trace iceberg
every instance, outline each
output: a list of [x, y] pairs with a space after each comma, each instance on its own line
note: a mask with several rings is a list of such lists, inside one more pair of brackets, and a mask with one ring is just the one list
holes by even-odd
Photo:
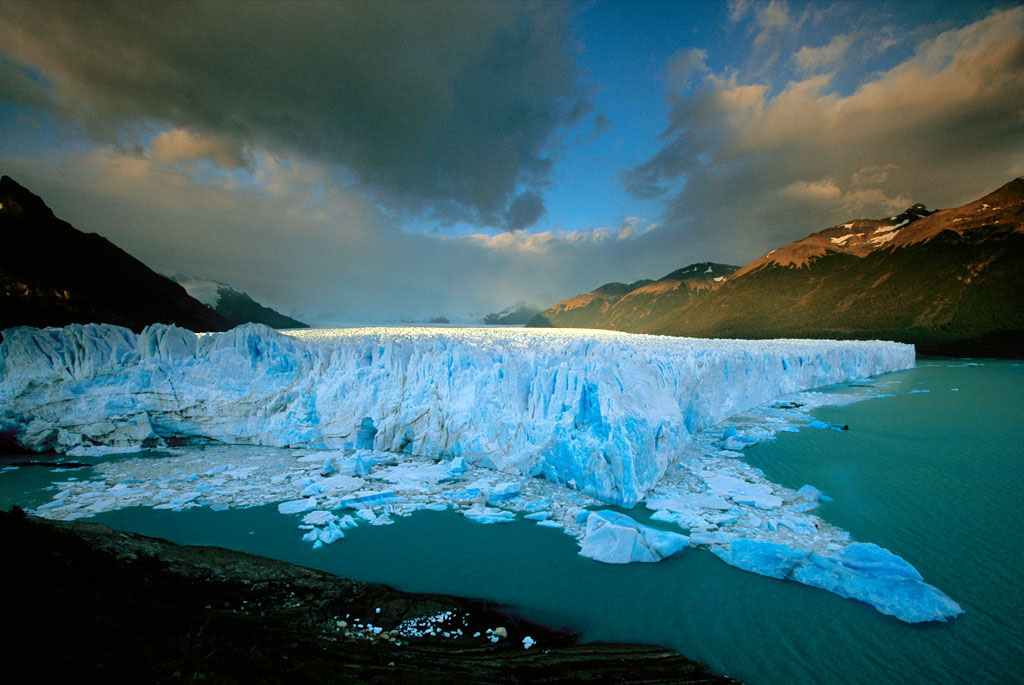
[[657, 562], [687, 547], [689, 538], [680, 534], [654, 529], [638, 523], [627, 515], [612, 511], [601, 511], [589, 512], [586, 518], [586, 529], [579, 554], [606, 563]]
[[712, 550], [726, 562], [739, 568], [775, 578], [792, 580], [832, 592], [842, 597], [864, 601], [883, 613], [910, 623], [945, 620], [963, 613], [961, 607], [942, 592], [924, 582], [920, 574], [911, 564], [900, 557], [872, 543], [852, 543], [834, 554], [821, 554], [768, 541], [748, 539], [739, 539], [732, 542], [729, 548]]
[[[286, 335], [254, 323], [227, 332], [199, 335], [172, 325], [151, 325], [138, 334], [114, 325], [92, 324], [43, 329], [19, 328], [4, 330], [0, 355], [0, 427], [29, 449], [58, 451], [216, 444], [332, 450], [369, 450], [451, 460], [451, 477], [470, 464], [522, 477], [540, 476], [608, 503], [631, 507], [645, 497], [693, 433], [785, 394], [914, 366], [914, 346], [889, 342], [806, 340], [705, 340], [581, 330], [380, 328], [297, 331]], [[359, 460], [320, 462], [326, 475], [364, 476], [373, 465]], [[777, 505], [772, 498], [748, 492], [765, 509]], [[744, 440], [728, 435], [738, 449]]]

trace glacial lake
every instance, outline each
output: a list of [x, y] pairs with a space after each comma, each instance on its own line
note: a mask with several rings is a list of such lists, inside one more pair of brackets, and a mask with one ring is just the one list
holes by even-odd
[[[772, 480], [794, 489], [809, 482], [833, 498], [816, 512], [861, 540], [879, 543], [914, 564], [927, 581], [957, 601], [967, 613], [950, 622], [909, 625], [883, 615], [867, 605], [809, 587], [748, 573], [726, 565], [708, 551], [688, 550], [657, 564], [605, 565], [579, 556], [574, 538], [522, 519], [502, 525], [479, 525], [452, 511], [422, 511], [384, 527], [359, 526], [335, 544], [314, 550], [296, 534], [297, 517], [280, 515], [274, 505], [219, 512], [201, 508], [180, 512], [137, 508], [102, 514], [89, 520], [186, 544], [217, 545], [270, 556], [357, 579], [384, 583], [406, 590], [482, 598], [506, 604], [531, 619], [580, 631], [586, 640], [652, 643], [672, 648], [720, 672], [749, 683], [884, 682], [1020, 682], [1024, 671], [1024, 492], [1024, 362], [920, 359], [917, 368], [867, 381], [888, 396], [813, 411], [823, 421], [850, 425], [844, 432], [807, 427], [746, 449], [744, 457]], [[88, 470], [53, 472], [49, 467], [28, 467], [0, 474], [0, 506], [35, 506], [49, 499], [48, 483], [72, 476], [88, 478]], [[647, 512], [639, 508], [633, 515], [645, 521]]]

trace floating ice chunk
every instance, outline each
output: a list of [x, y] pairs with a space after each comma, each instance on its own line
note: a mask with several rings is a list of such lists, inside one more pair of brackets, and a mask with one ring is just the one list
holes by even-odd
[[733, 495], [733, 501], [737, 503], [756, 507], [760, 509], [767, 510], [778, 508], [782, 503], [782, 499], [774, 495], [751, 491], [746, 492]]
[[342, 492], [348, 492], [359, 488], [365, 485], [365, 481], [363, 479], [341, 474], [337, 474], [322, 479], [318, 483], [322, 488], [322, 492], [329, 494], [334, 494]]
[[733, 506], [717, 495], [711, 494], [678, 493], [670, 497], [656, 497], [645, 500], [647, 508], [656, 510], [661, 509], [678, 512], [689, 512], [702, 509], [723, 510], [731, 510]]
[[818, 531], [816, 525], [810, 521], [790, 515], [782, 516], [778, 521], [778, 525], [788, 529], [797, 536], [808, 537], [812, 538]]
[[793, 580], [831, 591], [841, 596], [868, 602], [881, 612], [908, 622], [945, 620], [963, 613], [959, 605], [939, 590], [923, 582], [920, 575], [912, 565], [896, 555], [872, 543], [855, 543], [848, 546], [837, 556], [812, 555], [807, 562], [794, 570]]
[[464, 516], [476, 522], [486, 524], [511, 522], [515, 517], [512, 512], [480, 505], [476, 505], [467, 509], [462, 512]]
[[447, 491], [442, 493], [443, 496], [456, 502], [463, 502], [467, 503], [479, 500], [486, 499], [486, 492], [478, 488], [465, 488], [457, 491]]
[[539, 521], [550, 519], [551, 515], [551, 511], [541, 511], [529, 513], [524, 516], [525, 519]]
[[808, 425], [812, 427], [824, 429], [829, 429], [839, 431], [845, 431], [849, 428], [847, 424], [836, 424], [825, 422], [816, 419], [811, 421]]
[[392, 491], [372, 491], [368, 492], [358, 492], [348, 497], [340, 499], [336, 508], [355, 508], [370, 507], [403, 502], [405, 498], [396, 494]]
[[527, 502], [523, 504], [523, 509], [528, 512], [535, 512], [544, 510], [550, 507], [552, 501], [550, 497], [544, 497], [539, 499]]
[[537, 642], [529, 636], [525, 636], [522, 641], [524, 649], [528, 649], [532, 647]]
[[334, 464], [338, 473], [353, 476], [362, 476], [367, 475], [373, 467], [365, 462], [355, 458], [347, 458], [340, 460], [335, 460]]
[[772, 577], [792, 580], [830, 591], [841, 596], [866, 602], [881, 612], [908, 622], [945, 620], [963, 613], [959, 605], [937, 589], [925, 583], [915, 567], [896, 555], [872, 543], [852, 543], [835, 556], [824, 556], [805, 549], [762, 540], [739, 539], [732, 541], [728, 549], [718, 548], [712, 550], [728, 563], [742, 569]]
[[300, 494], [303, 497], [314, 497], [325, 493], [326, 489], [325, 485], [319, 482], [315, 482], [310, 484], [303, 489]]
[[783, 500], [772, 493], [770, 486], [765, 483], [753, 483], [725, 474], [712, 473], [703, 477], [713, 495], [728, 497], [738, 504], [744, 504], [767, 510], [774, 509], [780, 506]]
[[598, 561], [610, 563], [656, 562], [687, 547], [688, 541], [684, 535], [657, 530], [640, 524], [624, 514], [612, 511], [589, 512], [586, 521], [586, 532], [582, 542], [580, 554]]
[[741, 538], [732, 542], [729, 549], [714, 549], [713, 551], [727, 563], [738, 568], [763, 575], [781, 579], [788, 578], [796, 566], [811, 554], [810, 550], [792, 547], [771, 541]]
[[307, 514], [303, 519], [304, 524], [319, 526], [327, 525], [328, 523], [336, 521], [338, 517], [328, 511], [316, 510]]
[[295, 514], [308, 512], [316, 508], [318, 501], [314, 498], [308, 498], [306, 499], [294, 500], [281, 503], [277, 506], [280, 514]]
[[339, 539], [344, 538], [344, 533], [335, 521], [331, 521], [326, 527], [321, 529], [318, 536], [319, 542], [326, 544], [330, 544]]
[[809, 485], [804, 485], [795, 491], [797, 495], [809, 501], [817, 502], [818, 501], [822, 501], [826, 502], [831, 501], [831, 498], [824, 494], [819, 490], [813, 486]]
[[509, 500], [519, 495], [520, 489], [520, 483], [504, 483], [492, 487], [488, 490], [487, 497], [489, 502]]
[[687, 526], [692, 517], [686, 514], [667, 510], [668, 509], [659, 509], [649, 517], [653, 520], [672, 523], [682, 526]]

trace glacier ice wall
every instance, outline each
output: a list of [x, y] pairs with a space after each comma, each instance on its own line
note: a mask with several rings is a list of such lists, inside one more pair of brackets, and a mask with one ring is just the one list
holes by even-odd
[[210, 443], [316, 448], [365, 448], [425, 456], [462, 457], [471, 464], [561, 482], [609, 503], [632, 506], [655, 484], [692, 433], [780, 395], [914, 366], [914, 347], [893, 342], [782, 340], [758, 341], [691, 339], [576, 330], [385, 328], [302, 331], [287, 335], [252, 323], [224, 333], [198, 335], [175, 326], [153, 325], [138, 334], [117, 326], [90, 324], [47, 329], [16, 328], [5, 331], [0, 350], [0, 428], [30, 449], [62, 451]]

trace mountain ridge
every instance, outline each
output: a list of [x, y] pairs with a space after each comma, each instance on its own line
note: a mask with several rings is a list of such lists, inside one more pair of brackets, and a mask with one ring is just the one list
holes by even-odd
[[113, 323], [138, 331], [150, 323], [172, 323], [197, 331], [223, 331], [233, 327], [229, 321], [193, 298], [178, 284], [152, 270], [142, 262], [99, 234], [82, 232], [56, 216], [43, 200], [4, 174], [0, 179], [0, 282], [0, 330], [21, 325], [40, 327], [66, 325], [72, 323]]
[[914, 343], [922, 354], [1024, 357], [1024, 176], [964, 205], [932, 212], [917, 204], [901, 214], [881, 219], [859, 219], [827, 228], [769, 252], [704, 289], [667, 289], [662, 293], [644, 293], [645, 285], [618, 296], [593, 292], [562, 300], [535, 317], [528, 325], [605, 328], [634, 332], [703, 337], [752, 338], [793, 337], [818, 338], [879, 338]]

